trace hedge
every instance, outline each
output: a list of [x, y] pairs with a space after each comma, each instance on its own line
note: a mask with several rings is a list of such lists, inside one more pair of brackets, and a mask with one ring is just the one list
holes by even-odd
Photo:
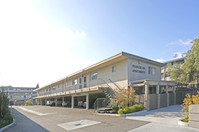
[[126, 107], [122, 109], [122, 108], [118, 110], [118, 114], [126, 114], [135, 112], [140, 111], [144, 109], [143, 105], [137, 104], [134, 105], [130, 107]]

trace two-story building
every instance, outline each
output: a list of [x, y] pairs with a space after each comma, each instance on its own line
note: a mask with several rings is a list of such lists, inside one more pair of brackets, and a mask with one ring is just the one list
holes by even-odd
[[36, 96], [36, 92], [32, 91], [36, 89], [36, 88], [40, 88], [39, 87], [38, 83], [36, 87], [19, 87], [5, 86], [1, 86], [0, 88], [0, 92], [3, 92], [7, 94], [8, 96], [10, 105], [24, 105], [26, 100], [31, 99]]
[[[161, 67], [163, 64], [159, 62], [131, 54], [124, 52], [122, 52], [111, 57], [97, 63], [65, 77], [61, 79], [43, 87], [36, 89], [37, 95], [35, 98], [35, 103], [42, 105], [52, 105], [53, 103], [57, 106], [67, 106], [72, 108], [77, 107], [85, 107], [86, 109], [95, 107], [99, 108], [101, 104], [107, 104], [107, 98], [112, 98], [114, 92], [118, 89], [131, 87], [135, 88], [137, 93], [144, 95], [142, 101], [138, 100], [144, 104], [145, 108], [150, 109], [150, 103], [148, 102], [149, 94], [158, 94], [164, 93], [169, 94], [168, 90], [170, 86], [174, 87], [176, 84], [175, 82], [161, 81]], [[161, 107], [160, 102], [157, 101], [157, 105], [153, 108]], [[169, 96], [166, 96], [166, 105], [168, 105]], [[156, 100], [161, 98], [157, 96]], [[163, 89], [161, 85], [165, 87]], [[175, 89], [172, 90], [175, 91]]]
[[169, 64], [174, 65], [183, 64], [184, 63], [185, 57], [180, 57], [182, 58], [178, 58], [168, 61], [164, 62], [162, 67], [161, 70], [161, 80], [171, 81], [170, 80], [170, 79], [169, 75], [166, 74], [167, 70], [167, 64], [171, 63]]

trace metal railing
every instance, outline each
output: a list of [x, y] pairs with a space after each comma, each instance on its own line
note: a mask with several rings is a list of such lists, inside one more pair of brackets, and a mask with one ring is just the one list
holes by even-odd
[[57, 88], [54, 90], [51, 89], [50, 92], [48, 89], [46, 92], [46, 89], [42, 91], [38, 91], [40, 92], [36, 95], [40, 96], [52, 94], [63, 92], [65, 92], [75, 90], [87, 88], [96, 86], [99, 87], [110, 87], [103, 79], [99, 78], [94, 80], [88, 80], [90, 81], [86, 83], [82, 83], [74, 85], [66, 86], [58, 88]]

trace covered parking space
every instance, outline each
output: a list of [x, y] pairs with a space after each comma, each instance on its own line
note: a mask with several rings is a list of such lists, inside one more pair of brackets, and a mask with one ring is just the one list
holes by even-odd
[[100, 87], [95, 87], [91, 88], [87, 88], [75, 90], [63, 92], [46, 95], [40, 96], [34, 98], [34, 101], [36, 105], [43, 105], [60, 106], [64, 107], [79, 108], [86, 108], [84, 109], [94, 108], [94, 103], [96, 99], [102, 97], [100, 98], [105, 97], [105, 96]]

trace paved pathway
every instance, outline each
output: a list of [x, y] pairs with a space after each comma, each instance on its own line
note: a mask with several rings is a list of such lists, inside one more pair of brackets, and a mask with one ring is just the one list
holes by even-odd
[[181, 111], [182, 107], [179, 105], [173, 105], [175, 106], [171, 106], [154, 110], [149, 111], [145, 113], [134, 115], [136, 116], [126, 117], [126, 119], [129, 119], [143, 121], [147, 121], [152, 123], [150, 123], [145, 125], [138, 128], [134, 129], [128, 132], [199, 132], [199, 129], [196, 129], [188, 127], [179, 126], [177, 123], [179, 119], [183, 116], [183, 113]]
[[163, 123], [152, 122], [152, 123], [147, 124], [138, 128], [134, 129], [130, 131], [127, 132], [199, 132], [199, 129], [192, 128], [188, 127], [182, 127], [182, 126]]
[[12, 109], [12, 113], [14, 116], [16, 123], [13, 127], [6, 129], [5, 132], [48, 132], [48, 130], [47, 130], [41, 126], [25, 116], [16, 110], [14, 109]]

